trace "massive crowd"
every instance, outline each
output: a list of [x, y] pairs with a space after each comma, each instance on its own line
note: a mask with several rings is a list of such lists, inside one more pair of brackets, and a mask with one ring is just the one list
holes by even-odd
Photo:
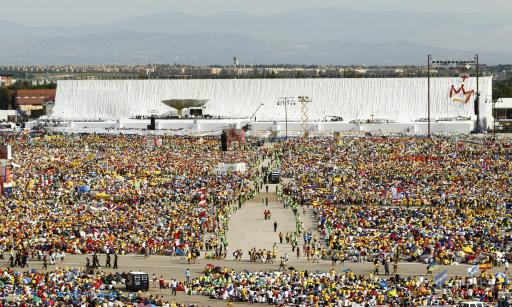
[[[252, 147], [236, 152], [220, 152], [217, 138], [163, 137], [163, 146], [157, 146], [145, 137], [116, 135], [48, 136], [2, 135], [4, 141], [13, 144], [13, 192], [8, 196], [0, 196], [0, 252], [9, 251], [13, 266], [22, 265], [29, 259], [48, 259], [53, 262], [68, 254], [140, 254], [183, 255], [191, 264], [202, 252], [206, 258], [223, 258], [228, 244], [225, 235], [231, 213], [256, 194], [261, 186], [260, 165], [265, 158], [272, 156], [273, 168], [280, 164], [282, 175], [291, 179], [278, 192], [286, 208], [293, 210], [297, 218], [297, 232], [277, 235], [277, 221], [273, 227], [277, 240], [293, 246], [292, 252], [318, 263], [320, 258], [336, 261], [374, 261], [379, 264], [406, 261], [434, 264], [509, 262], [512, 237], [509, 206], [512, 202], [512, 151], [505, 142], [486, 146], [455, 140], [399, 138], [342, 138], [335, 142], [330, 138], [312, 139], [308, 142], [290, 141], [270, 148]], [[359, 276], [349, 271], [324, 273], [300, 271], [282, 272], [236, 272], [223, 270], [211, 271], [187, 284], [186, 291], [219, 299], [276, 304], [295, 304], [309, 306], [349, 306], [352, 302], [371, 305], [388, 304], [426, 305], [449, 304], [465, 299], [497, 301], [499, 292], [511, 290], [508, 280], [485, 274], [473, 277], [452, 277], [436, 290], [431, 278]], [[122, 295], [113, 286], [121, 277], [117, 274], [85, 273], [79, 270], [57, 269], [42, 274], [36, 271], [20, 272], [5, 269], [0, 272], [0, 297], [5, 300], [14, 298], [21, 302], [44, 302], [89, 303], [104, 300], [166, 305], [161, 299]], [[245, 252], [253, 262], [273, 262], [277, 257], [275, 247], [271, 250], [255, 248], [249, 251], [235, 250], [238, 261]], [[220, 163], [246, 162], [247, 172], [219, 175], [216, 169]], [[299, 215], [304, 207], [312, 208], [317, 219], [317, 229], [305, 229]], [[298, 246], [301, 236], [304, 241], [302, 249]], [[286, 268], [286, 260], [279, 267]]]
[[[72, 253], [107, 253], [184, 254], [203, 249], [222, 252], [227, 244], [224, 235], [231, 209], [255, 195], [255, 186], [249, 181], [255, 176], [258, 163], [264, 157], [264, 153], [250, 149], [234, 153], [221, 153], [216, 140], [207, 138], [164, 138], [162, 147], [148, 148], [145, 137], [131, 136], [105, 136], [91, 135], [75, 137], [50, 136], [33, 138], [27, 135], [12, 140], [15, 167], [13, 171], [14, 185], [12, 195], [1, 198], [0, 217], [0, 248], [4, 250], [15, 250], [33, 257], [40, 252], [50, 254], [59, 252]], [[245, 173], [232, 173], [227, 176], [218, 175], [215, 170], [219, 163], [244, 162], [249, 166]]]
[[313, 207], [318, 220], [318, 227], [331, 253], [341, 252], [345, 258], [355, 261], [381, 259], [443, 263], [441, 264], [510, 261], [511, 223], [511, 214], [506, 208], [512, 201], [512, 191], [508, 188], [512, 180], [512, 150], [505, 144], [488, 146], [437, 139], [387, 138], [342, 138], [336, 144], [330, 139], [320, 139], [304, 144], [289, 144], [288, 149], [282, 151], [283, 171], [285, 175], [294, 179], [282, 189], [296, 204]]
[[272, 272], [242, 272], [236, 273], [225, 268], [221, 270], [207, 270], [204, 276], [191, 280], [191, 285], [185, 290], [192, 295], [203, 295], [217, 299], [285, 306], [350, 306], [354, 303], [366, 306], [386, 305], [391, 306], [452, 306], [464, 300], [475, 300], [485, 302], [501, 302], [505, 301], [502, 294], [512, 288], [511, 284], [506, 282], [505, 278], [495, 276], [491, 273], [483, 273], [479, 276], [465, 277], [459, 276], [450, 278], [438, 287], [429, 279], [420, 276], [403, 278], [398, 276], [384, 277], [357, 275], [350, 271], [338, 272], [313, 273], [308, 271]]

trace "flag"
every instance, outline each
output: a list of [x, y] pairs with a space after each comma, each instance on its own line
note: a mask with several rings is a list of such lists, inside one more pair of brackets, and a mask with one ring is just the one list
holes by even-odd
[[234, 288], [232, 284], [230, 284], [227, 288], [226, 290], [230, 293], [231, 292], [235, 289]]
[[478, 265], [473, 265], [475, 266], [470, 267], [467, 269], [467, 273], [470, 275], [475, 275], [480, 272], [479, 267]]
[[494, 274], [495, 278], [504, 280], [506, 279], [506, 275], [504, 273], [500, 272]]
[[331, 234], [332, 232], [332, 231], [330, 226], [328, 222], [326, 225], [326, 234], [328, 238]]
[[490, 270], [492, 268], [492, 264], [490, 263], [482, 263], [484, 264], [479, 264], [478, 266], [480, 270], [484, 271], [485, 270]]
[[380, 283], [381, 288], [385, 290], [389, 289], [388, 288], [388, 285], [386, 281], [385, 280], [381, 280]]
[[444, 270], [434, 277], [434, 282], [437, 286], [441, 286], [445, 281], [448, 277], [448, 270], [446, 269]]

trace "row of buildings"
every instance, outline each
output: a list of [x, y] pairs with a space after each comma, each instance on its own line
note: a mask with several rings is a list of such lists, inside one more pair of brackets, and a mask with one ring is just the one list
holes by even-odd
[[[0, 75], [10, 75], [16, 78], [37, 80], [38, 81], [98, 79], [127, 79], [192, 78], [332, 78], [373, 78], [406, 77], [423, 77], [427, 75], [427, 68], [423, 66], [322, 66], [312, 65], [308, 66], [284, 65], [240, 65], [236, 62], [232, 65], [218, 66], [158, 65], [149, 64], [145, 65], [65, 65], [57, 66], [53, 65], [19, 66], [8, 66], [0, 67]], [[492, 76], [497, 80], [505, 79], [511, 75], [512, 67], [493, 66], [481, 65], [481, 76]], [[455, 76], [472, 68], [463, 66], [437, 66], [430, 71], [432, 75], [442, 77]]]
[[26, 90], [16, 90], [12, 101], [8, 101], [0, 109], [0, 122], [17, 122], [19, 118], [24, 118], [28, 119], [33, 118], [38, 118], [47, 114], [50, 109], [52, 108], [55, 101], [56, 89], [30, 89]]

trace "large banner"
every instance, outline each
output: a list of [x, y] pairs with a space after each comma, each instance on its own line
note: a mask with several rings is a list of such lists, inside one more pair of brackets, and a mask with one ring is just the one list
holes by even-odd
[[228, 150], [232, 150], [240, 148], [245, 144], [245, 131], [242, 129], [227, 129], [223, 131], [226, 133], [227, 141], [227, 146]]

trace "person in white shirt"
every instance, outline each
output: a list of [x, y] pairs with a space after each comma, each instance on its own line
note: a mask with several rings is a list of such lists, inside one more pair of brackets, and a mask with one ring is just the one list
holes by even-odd
[[172, 295], [176, 296], [177, 294], [177, 281], [174, 279], [172, 279], [170, 283], [171, 291], [172, 291]]
[[496, 280], [494, 276], [489, 280], [489, 286], [492, 287], [496, 284], [495, 283]]
[[471, 287], [470, 289], [468, 289], [467, 293], [467, 297], [471, 299], [473, 296], [473, 291]]

